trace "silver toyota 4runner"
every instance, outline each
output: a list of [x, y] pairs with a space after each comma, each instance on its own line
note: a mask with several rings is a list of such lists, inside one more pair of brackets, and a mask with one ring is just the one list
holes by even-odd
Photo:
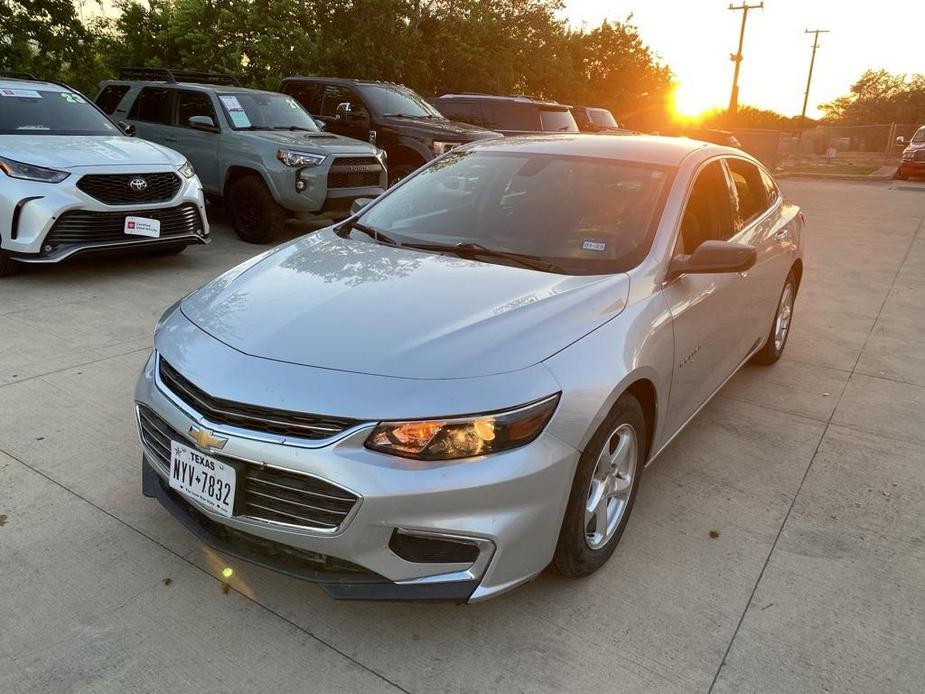
[[271, 243], [281, 235], [287, 217], [347, 212], [354, 199], [376, 197], [387, 187], [385, 152], [368, 143], [322, 131], [311, 116], [291, 97], [278, 93], [243, 88], [232, 76], [153, 68], [133, 68], [120, 71], [120, 79], [102, 82], [95, 103], [114, 118], [133, 124], [139, 137], [176, 149], [187, 157], [198, 175], [208, 198], [225, 200], [234, 229], [243, 240], [254, 243]]

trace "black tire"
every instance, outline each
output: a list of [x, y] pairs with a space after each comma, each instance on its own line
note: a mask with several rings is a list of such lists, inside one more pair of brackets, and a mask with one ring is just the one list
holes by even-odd
[[[552, 564], [553, 569], [562, 576], [576, 578], [589, 575], [604, 565], [613, 553], [622, 536], [634, 505], [646, 459], [647, 430], [643, 410], [637, 399], [626, 392], [617, 401], [611, 412], [595, 433], [581, 455], [578, 464]], [[622, 513], [610, 537], [597, 548], [592, 547], [589, 527], [594, 522], [586, 522], [586, 506], [592, 496], [592, 477], [596, 478], [600, 468], [599, 459], [606, 445], [611, 452], [626, 435], [618, 435], [618, 430], [630, 426], [635, 436], [634, 468], [624, 500]]]
[[248, 176], [239, 179], [231, 185], [227, 202], [233, 227], [238, 236], [247, 243], [266, 244], [276, 241], [284, 232], [287, 211], [275, 201], [263, 180], [255, 176]]
[[[795, 273], [791, 270], [784, 284], [765, 344], [752, 358], [751, 362], [756, 365], [766, 366], [771, 365], [778, 361], [782, 355], [789, 337], [798, 286]], [[778, 321], [785, 296], [789, 288], [792, 293], [789, 316], [785, 333], [782, 341], [778, 344], [775, 338]]]
[[407, 164], [405, 165], [398, 165], [394, 167], [390, 167], [388, 171], [388, 183], [390, 187], [394, 185], [412, 173], [417, 170], [418, 166]]
[[0, 277], [7, 276], [15, 273], [18, 270], [17, 263], [10, 258], [8, 254], [0, 251]]
[[910, 179], [909, 175], [903, 173], [902, 174], [900, 170], [896, 170], [898, 171], [895, 173], [893, 178], [896, 180], [901, 180], [905, 181]]

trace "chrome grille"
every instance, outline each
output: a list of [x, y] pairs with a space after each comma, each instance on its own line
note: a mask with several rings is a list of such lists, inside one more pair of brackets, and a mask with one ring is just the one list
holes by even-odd
[[162, 358], [158, 358], [159, 375], [164, 386], [195, 411], [214, 424], [226, 424], [248, 430], [315, 440], [328, 438], [358, 424], [357, 420], [343, 419], [262, 407], [225, 400], [210, 395], [184, 377]]
[[[259, 465], [209, 453], [213, 457], [220, 459], [235, 467], [238, 472], [236, 488], [235, 516], [243, 517], [329, 531], [335, 530], [341, 526], [359, 499], [349, 491], [320, 479], [302, 474]], [[138, 411], [141, 440], [147, 452], [147, 459], [165, 475], [169, 475], [171, 441], [177, 441], [194, 448], [195, 444], [177, 431], [149, 408], [139, 404]]]
[[185, 204], [177, 207], [148, 210], [131, 210], [116, 212], [99, 212], [80, 210], [69, 210], [60, 215], [44, 241], [44, 245], [58, 246], [69, 244], [103, 243], [135, 240], [144, 241], [146, 237], [125, 235], [124, 230], [125, 216], [137, 216], [161, 221], [160, 238], [188, 234], [202, 235], [203, 225], [198, 209], [192, 204]]
[[[107, 204], [120, 205], [162, 202], [170, 201], [180, 189], [181, 181], [177, 174], [169, 172], [142, 174], [93, 174], [83, 176], [77, 183], [78, 188], [92, 197]], [[140, 190], [133, 189], [130, 183], [136, 179], [144, 181], [144, 188]]]

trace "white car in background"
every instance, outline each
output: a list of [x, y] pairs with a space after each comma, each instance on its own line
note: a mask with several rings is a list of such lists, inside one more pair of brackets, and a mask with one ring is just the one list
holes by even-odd
[[191, 165], [179, 153], [159, 145], [130, 137], [131, 127], [124, 132], [83, 95], [60, 83], [0, 77], [0, 220], [0, 276], [13, 272], [19, 263], [56, 263], [78, 254], [122, 251], [144, 248], [166, 253], [180, 252], [188, 244], [208, 242], [209, 234], [201, 185]]

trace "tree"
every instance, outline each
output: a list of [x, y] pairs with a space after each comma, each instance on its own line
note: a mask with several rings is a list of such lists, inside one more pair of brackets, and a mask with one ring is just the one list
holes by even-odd
[[825, 120], [832, 123], [857, 125], [870, 124], [901, 123], [911, 124], [925, 122], [925, 74], [908, 75], [891, 73], [885, 70], [867, 70], [852, 86], [849, 94], [837, 98], [830, 102], [820, 105]]

